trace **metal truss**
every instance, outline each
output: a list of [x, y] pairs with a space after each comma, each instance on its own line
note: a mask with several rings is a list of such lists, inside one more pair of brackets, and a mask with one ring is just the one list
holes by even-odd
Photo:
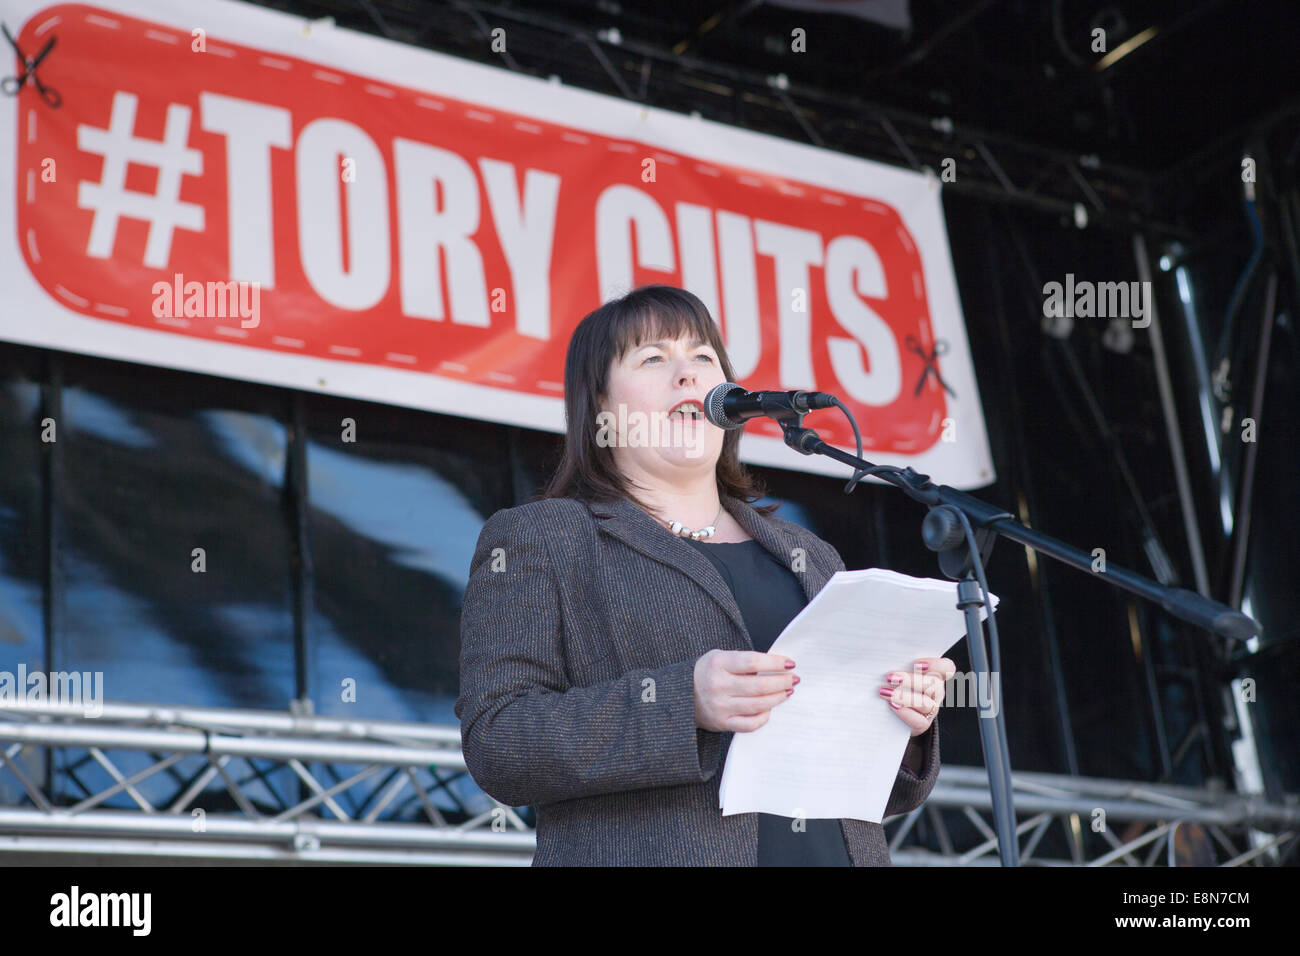
[[[1011, 774], [1022, 866], [1106, 866], [1217, 865], [1225, 867], [1275, 865], [1300, 862], [1295, 855], [1300, 835], [1300, 805], [1271, 803], [1261, 797], [1193, 787], [1023, 772]], [[986, 773], [984, 768], [943, 765], [929, 800], [895, 826], [887, 825], [893, 862], [897, 865], [1000, 866]], [[916, 827], [928, 824], [940, 852], [917, 848]], [[1064, 847], [1069, 856], [1050, 855], [1047, 845]], [[1061, 827], [1052, 840], [1054, 823]]]
[[[1161, 177], [1089, 156], [1039, 146], [956, 122], [944, 115], [928, 116], [875, 103], [860, 97], [790, 81], [788, 77], [702, 59], [669, 48], [623, 36], [617, 28], [600, 29], [529, 9], [481, 0], [450, 0], [445, 7], [419, 14], [380, 0], [361, 0], [368, 19], [349, 25], [371, 30], [387, 38], [616, 96], [633, 102], [696, 114], [715, 120], [935, 175], [951, 191], [1062, 215], [1081, 228], [1091, 223], [1130, 232], [1139, 228], [1159, 237], [1194, 239], [1189, 228], [1157, 219], [1156, 190], [1163, 187]], [[293, 7], [352, 14], [354, 0], [309, 0]], [[509, 45], [493, 53], [493, 30], [504, 30]], [[951, 182], [944, 177], [945, 168], [956, 174]]]
[[[536, 844], [532, 829], [514, 809], [497, 804], [472, 785], [461, 754], [459, 727], [375, 721], [356, 721], [287, 713], [106, 703], [97, 717], [84, 716], [82, 705], [0, 702], [0, 788], [16, 781], [25, 797], [19, 805], [0, 806], [0, 851], [293, 862], [529, 865]], [[25, 748], [46, 748], [43, 786], [21, 752]]]
[[[0, 852], [293, 863], [528, 866], [535, 848], [535, 831], [516, 810], [497, 803], [472, 784], [461, 753], [459, 727], [376, 721], [356, 721], [291, 713], [106, 703], [97, 717], [86, 716], [79, 704], [0, 702], [0, 792], [22, 793], [17, 802], [0, 806]], [[1300, 806], [1271, 804], [1259, 798], [1187, 787], [1023, 773], [1012, 774], [1024, 865], [1152, 866], [1173, 859], [1178, 826], [1195, 823], [1217, 842], [1220, 865], [1284, 865], [1294, 853], [1300, 833]], [[982, 768], [945, 765], [926, 805], [885, 823], [896, 865], [998, 865], [996, 836], [984, 816], [992, 806]], [[1046, 856], [1048, 846], [1067, 846], [1068, 856]], [[1054, 822], [1063, 828], [1051, 839]]]

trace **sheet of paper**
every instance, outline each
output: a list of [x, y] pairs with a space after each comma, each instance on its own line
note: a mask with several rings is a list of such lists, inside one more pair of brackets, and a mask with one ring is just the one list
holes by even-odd
[[[768, 721], [756, 731], [733, 734], [719, 787], [723, 815], [757, 812], [809, 819], [851, 818], [880, 823], [910, 736], [909, 728], [877, 693], [890, 671], [909, 670], [917, 658], [943, 656], [965, 636], [964, 615], [956, 608], [957, 584], [953, 581], [917, 578], [882, 569], [837, 572], [807, 606], [786, 627], [769, 651], [793, 658], [800, 681], [794, 694], [774, 708]], [[986, 678], [983, 694], [991, 692]], [[996, 610], [998, 597], [989, 595]]]

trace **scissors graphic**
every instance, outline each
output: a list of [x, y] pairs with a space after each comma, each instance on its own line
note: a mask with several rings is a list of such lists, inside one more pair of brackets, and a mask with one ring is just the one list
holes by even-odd
[[917, 383], [913, 395], [919, 397], [927, 380], [932, 374], [938, 383], [950, 395], [955, 398], [956, 394], [941, 377], [937, 364], [938, 357], [947, 353], [949, 348], [948, 343], [942, 340], [936, 340], [933, 349], [927, 354], [915, 336], [908, 334], [905, 339], [905, 344], [909, 350], [918, 355], [924, 364], [924, 371]]
[[30, 79], [43, 100], [54, 109], [61, 105], [61, 96], [55, 89], [45, 86], [36, 73], [36, 69], [55, 45], [56, 39], [53, 35], [35, 57], [26, 57], [6, 26], [0, 25], [5, 37], [16, 52], [23, 65], [18, 76], [7, 77], [0, 81], [0, 89], [5, 95], [15, 96]]

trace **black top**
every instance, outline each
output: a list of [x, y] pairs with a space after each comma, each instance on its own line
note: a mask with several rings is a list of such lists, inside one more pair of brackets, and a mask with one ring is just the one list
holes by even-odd
[[[785, 627], [809, 603], [795, 574], [757, 541], [709, 544], [705, 542], [684, 538], [714, 564], [730, 587], [756, 651], [767, 652]], [[758, 866], [852, 866], [839, 819], [807, 819], [802, 832], [794, 830], [792, 818], [759, 812]]]

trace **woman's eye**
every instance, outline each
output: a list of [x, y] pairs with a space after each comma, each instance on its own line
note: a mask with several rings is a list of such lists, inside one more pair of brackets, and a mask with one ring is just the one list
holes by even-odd
[[[711, 356], [705, 353], [696, 356], [696, 359], [703, 359], [712, 364], [714, 360]], [[643, 360], [642, 364], [645, 364], [653, 360], [662, 360], [662, 357], [657, 355], [652, 355]]]

